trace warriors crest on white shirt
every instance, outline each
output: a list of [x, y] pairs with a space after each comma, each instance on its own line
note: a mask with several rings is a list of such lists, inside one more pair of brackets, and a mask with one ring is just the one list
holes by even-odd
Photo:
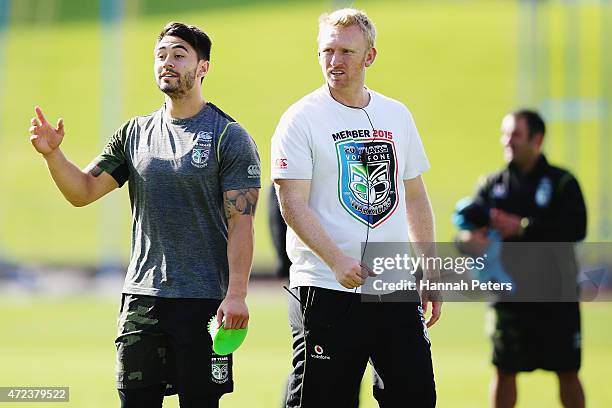
[[[272, 179], [298, 179], [311, 180], [309, 205], [329, 235], [344, 253], [357, 259], [361, 259], [361, 242], [365, 240], [366, 230], [370, 242], [409, 242], [403, 180], [415, 178], [428, 169], [429, 165], [422, 143], [411, 114], [403, 104], [369, 89], [370, 98], [368, 105], [362, 109], [348, 107], [334, 100], [329, 93], [327, 86], [323, 86], [303, 98], [289, 108], [281, 118], [272, 140]], [[290, 282], [291, 287], [314, 286], [347, 291], [335, 279], [329, 268], [289, 228], [287, 235], [287, 251], [292, 262]]]

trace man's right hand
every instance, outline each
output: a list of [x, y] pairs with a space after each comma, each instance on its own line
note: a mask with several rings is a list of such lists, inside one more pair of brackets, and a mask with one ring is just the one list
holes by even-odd
[[46, 156], [52, 153], [58, 148], [62, 141], [64, 136], [64, 126], [62, 117], [57, 121], [57, 127], [54, 127], [46, 120], [40, 107], [36, 106], [35, 110], [37, 117], [31, 119], [31, 126], [29, 130], [31, 134], [30, 140], [35, 149], [44, 156]]
[[370, 276], [377, 276], [368, 265], [362, 264], [357, 260], [348, 256], [343, 255], [335, 261], [332, 269], [338, 282], [344, 287], [351, 289], [356, 288], [364, 284], [367, 277]]
[[488, 227], [483, 227], [472, 231], [464, 230], [459, 231], [457, 238], [457, 244], [459, 249], [462, 253], [474, 256], [480, 256], [484, 254], [490, 243], [488, 237]]

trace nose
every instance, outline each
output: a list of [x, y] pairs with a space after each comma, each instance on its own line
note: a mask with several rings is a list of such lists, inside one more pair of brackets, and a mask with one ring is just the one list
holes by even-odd
[[173, 60], [171, 55], [167, 55], [163, 61], [162, 62], [162, 67], [165, 68], [170, 67], [174, 67], [174, 65]]
[[511, 139], [511, 135], [506, 134], [502, 134], [500, 138], [500, 142], [504, 147], [508, 147], [510, 144]]
[[342, 54], [340, 52], [336, 51], [337, 52], [334, 52], [331, 58], [330, 63], [332, 66], [336, 66], [342, 64], [342, 57], [341, 59]]

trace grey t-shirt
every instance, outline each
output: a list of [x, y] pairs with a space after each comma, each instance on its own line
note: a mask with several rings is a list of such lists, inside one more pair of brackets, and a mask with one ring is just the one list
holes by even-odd
[[260, 161], [255, 143], [248, 133], [230, 117], [209, 102], [197, 115], [188, 119], [172, 119], [163, 107], [150, 115], [130, 119], [114, 134], [102, 153], [92, 162], [115, 178], [121, 187], [128, 180], [132, 214], [132, 240], [131, 257], [123, 289], [124, 293], [149, 295], [161, 297], [223, 299], [227, 290], [229, 276], [227, 254], [227, 222], [224, 212], [222, 195], [224, 191], [260, 187]]

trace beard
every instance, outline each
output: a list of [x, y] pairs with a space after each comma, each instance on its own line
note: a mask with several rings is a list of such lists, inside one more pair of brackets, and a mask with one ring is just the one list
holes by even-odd
[[187, 72], [184, 74], [178, 76], [177, 81], [169, 82], [164, 82], [163, 79], [159, 79], [157, 83], [160, 90], [171, 98], [174, 99], [179, 99], [186, 95], [188, 91], [192, 89], [194, 85], [195, 81], [196, 72], [197, 68], [191, 72]]

